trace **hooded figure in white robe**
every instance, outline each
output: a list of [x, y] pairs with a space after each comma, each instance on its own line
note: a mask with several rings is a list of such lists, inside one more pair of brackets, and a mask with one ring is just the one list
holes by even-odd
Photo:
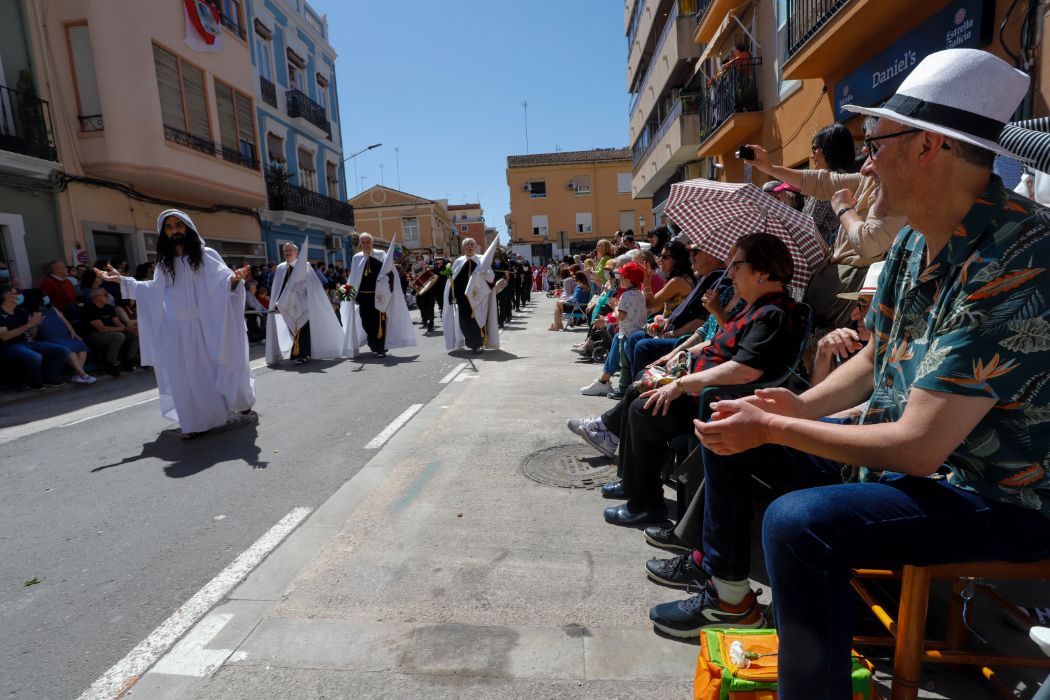
[[357, 293], [354, 301], [342, 303], [340, 313], [343, 319], [345, 338], [344, 353], [350, 357], [355, 357], [358, 351], [367, 343], [371, 351], [383, 357], [388, 349], [416, 346], [416, 339], [410, 315], [398, 274], [393, 273], [393, 253], [388, 254], [374, 249], [372, 235], [362, 232], [359, 241], [362, 249], [352, 257], [348, 283]]
[[476, 242], [469, 237], [462, 240], [463, 254], [452, 263], [452, 276], [444, 291], [443, 330], [447, 352], [467, 346], [476, 352], [481, 352], [482, 348], [499, 349], [499, 342], [496, 297], [491, 288], [494, 278], [492, 264], [498, 239], [489, 248], [483, 257], [476, 256]]
[[[157, 220], [158, 256], [154, 277], [151, 281], [139, 281], [110, 272], [104, 276], [120, 283], [122, 296], [135, 300], [138, 314], [141, 363], [154, 368], [159, 390], [161, 412], [164, 417], [179, 424], [185, 438], [221, 426], [249, 410], [255, 403], [254, 376], [249, 367], [248, 343], [244, 318], [245, 296], [243, 281], [249, 272], [247, 267], [233, 272], [217, 252], [205, 246], [191, 219], [184, 212], [170, 209], [161, 213]], [[183, 246], [183, 254], [179, 255], [176, 248]]]
[[282, 359], [295, 358], [302, 363], [312, 358], [331, 359], [343, 357], [344, 334], [327, 294], [305, 255], [309, 245], [308, 238], [303, 245], [304, 255], [299, 256], [295, 246], [289, 243], [281, 247], [284, 261], [277, 266], [272, 283], [270, 312], [267, 317], [266, 360], [268, 365], [275, 365]]

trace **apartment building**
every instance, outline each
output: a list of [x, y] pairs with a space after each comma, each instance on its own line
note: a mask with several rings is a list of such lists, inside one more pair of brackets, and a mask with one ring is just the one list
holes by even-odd
[[481, 246], [485, 238], [486, 227], [483, 208], [477, 203], [467, 203], [465, 204], [452, 204], [447, 207], [457, 234], [460, 240], [467, 237], [474, 239]]
[[[891, 0], [699, 0], [695, 40], [702, 49], [692, 83], [703, 86], [699, 109], [700, 128], [698, 153], [702, 176], [731, 181], [765, 180], [733, 155], [740, 144], [759, 142], [772, 152], [773, 161], [795, 167], [807, 166], [812, 134], [837, 120], [851, 128], [861, 146], [862, 118], [841, 109], [846, 104], [876, 105], [888, 98], [923, 57], [941, 49], [966, 47], [987, 50], [1016, 65], [1010, 54], [1027, 41], [1022, 26], [1027, 14], [1045, 31], [1045, 22], [1038, 21], [1047, 10], [1036, 2], [1018, 3], [1005, 0], [932, 0], [921, 3]], [[1030, 46], [1033, 63], [1018, 65], [1033, 75], [1032, 91], [1018, 118], [1046, 116], [1046, 55], [1036, 46]], [[747, 58], [724, 68], [721, 61], [736, 43], [747, 45]], [[998, 36], [1001, 27], [1006, 48]]]
[[447, 200], [432, 200], [381, 185], [375, 185], [350, 199], [349, 203], [353, 206], [357, 231], [371, 233], [378, 243], [385, 246], [396, 233], [397, 240], [406, 250], [414, 252], [426, 252], [436, 256], [459, 255], [459, 236], [449, 211]]
[[263, 239], [270, 259], [279, 259], [279, 246], [286, 241], [300, 245], [309, 238], [309, 259], [347, 265], [353, 253], [351, 235], [355, 221], [352, 207], [348, 205], [335, 68], [336, 53], [329, 42], [328, 21], [303, 0], [251, 0], [245, 6], [253, 76], [253, 85], [267, 193], [267, 204], [260, 212]]
[[651, 198], [632, 195], [632, 152], [628, 147], [508, 156], [506, 173], [510, 196], [510, 212], [507, 225], [513, 252], [535, 263], [570, 254], [589, 252], [600, 238], [612, 236], [616, 231], [632, 229], [639, 235], [652, 227]]
[[[124, 3], [115, 22], [111, 4], [94, 0], [55, 0], [51, 2], [18, 2], [30, 39], [36, 82], [49, 103], [59, 170], [58, 216], [59, 247], [47, 246], [47, 256], [91, 261], [118, 256], [134, 265], [153, 258], [156, 240], [155, 221], [160, 211], [171, 206], [187, 209], [208, 243], [234, 264], [265, 260], [255, 210], [266, 203], [252, 90], [253, 80], [241, 3], [234, 0], [217, 0], [214, 9], [171, 2]], [[45, 251], [32, 242], [26, 247], [37, 255]]]
[[700, 88], [694, 79], [696, 62], [701, 52], [694, 39], [697, 25], [696, 0], [637, 0], [625, 6], [625, 31], [628, 47], [626, 84], [631, 98], [629, 117], [632, 158], [632, 192], [635, 197], [652, 197], [655, 216], [660, 216], [672, 183], [699, 176], [700, 165], [696, 152], [699, 142], [699, 104]]

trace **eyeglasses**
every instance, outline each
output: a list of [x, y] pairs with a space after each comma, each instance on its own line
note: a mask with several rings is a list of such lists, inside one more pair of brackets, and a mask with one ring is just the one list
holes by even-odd
[[[924, 131], [923, 129], [913, 128], [880, 136], [872, 137], [865, 137], [863, 141], [865, 149], [870, 157], [874, 159], [877, 155], [877, 153], [881, 147], [876, 142], [887, 139]], [[951, 150], [951, 147], [945, 142], [940, 146], [944, 150]]]
[[750, 264], [750, 262], [746, 260], [738, 260], [730, 263], [729, 268], [732, 269], [742, 264]]

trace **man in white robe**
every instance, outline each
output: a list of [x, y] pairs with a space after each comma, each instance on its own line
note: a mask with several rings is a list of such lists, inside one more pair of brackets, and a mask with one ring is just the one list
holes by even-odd
[[[305, 256], [300, 260], [295, 244], [287, 243], [282, 246], [283, 262], [278, 265], [274, 275], [270, 309], [267, 320], [266, 362], [273, 366], [283, 359], [292, 358], [292, 364], [304, 364], [314, 357], [322, 359], [335, 359], [343, 356], [343, 331], [332, 307], [328, 296]], [[303, 250], [308, 249], [308, 239]]]
[[384, 357], [389, 349], [416, 346], [416, 341], [410, 315], [398, 275], [393, 272], [393, 254], [388, 255], [374, 248], [374, 239], [369, 233], [362, 233], [359, 238], [360, 251], [352, 257], [348, 283], [356, 292], [355, 301], [343, 302], [340, 313], [343, 318], [345, 338], [344, 354], [353, 358], [367, 342], [370, 350], [379, 357]]
[[184, 440], [243, 417], [255, 403], [254, 376], [249, 367], [248, 343], [244, 319], [245, 293], [242, 281], [249, 276], [249, 266], [232, 271], [216, 251], [205, 246], [191, 219], [184, 212], [170, 209], [161, 213], [157, 221], [157, 263], [152, 281], [141, 281], [122, 276], [114, 270], [98, 271], [103, 279], [119, 283], [123, 297], [135, 300], [138, 314], [141, 363], [154, 368], [159, 390], [161, 411], [164, 417], [179, 424]]
[[480, 353], [482, 348], [499, 349], [499, 342], [496, 296], [491, 289], [495, 277], [492, 268], [496, 242], [495, 240], [483, 258], [476, 255], [477, 244], [471, 237], [462, 240], [463, 255], [453, 261], [451, 281], [444, 288], [443, 331], [447, 351], [469, 346], [475, 353]]

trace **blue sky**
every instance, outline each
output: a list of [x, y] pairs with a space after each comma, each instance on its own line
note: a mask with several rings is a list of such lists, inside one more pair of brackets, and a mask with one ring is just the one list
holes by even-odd
[[[330, 40], [338, 55], [337, 72], [344, 156], [380, 141], [384, 146], [357, 157], [357, 174], [364, 177], [364, 189], [381, 182], [397, 188], [399, 160], [401, 190], [433, 199], [449, 198], [451, 204], [480, 199], [488, 224], [505, 233], [504, 216], [510, 209], [505, 173], [507, 155], [526, 153], [523, 99], [528, 101], [528, 153], [627, 146], [626, 40], [623, 34], [623, 7], [607, 0], [451, 0], [444, 2], [369, 0], [310, 0], [311, 7], [328, 17]], [[355, 194], [353, 161], [347, 163], [348, 192]]]

